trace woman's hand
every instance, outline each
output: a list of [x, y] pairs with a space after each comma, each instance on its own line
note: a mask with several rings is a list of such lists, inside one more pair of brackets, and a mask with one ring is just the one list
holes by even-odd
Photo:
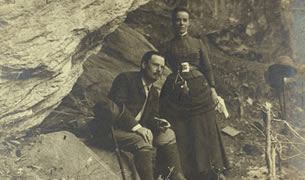
[[216, 105], [215, 110], [217, 110], [219, 112], [224, 114], [227, 119], [230, 115], [228, 112], [223, 98], [217, 95], [215, 88], [211, 88], [212, 94], [212, 96], [213, 100]]

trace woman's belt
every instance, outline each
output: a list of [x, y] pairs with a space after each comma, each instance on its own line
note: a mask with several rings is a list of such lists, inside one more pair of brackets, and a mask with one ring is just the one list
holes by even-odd
[[195, 70], [191, 70], [188, 72], [183, 72], [181, 73], [182, 77], [183, 77], [187, 80], [199, 77], [199, 76], [203, 76], [202, 72], [201, 72], [197, 69], [193, 69]]
[[193, 70], [199, 70], [199, 68], [190, 64], [188, 63], [190, 62], [184, 62], [182, 63], [181, 63], [179, 68], [180, 72], [189, 72]]
[[199, 70], [199, 68], [195, 66], [191, 65], [189, 65], [190, 71], [195, 70]]

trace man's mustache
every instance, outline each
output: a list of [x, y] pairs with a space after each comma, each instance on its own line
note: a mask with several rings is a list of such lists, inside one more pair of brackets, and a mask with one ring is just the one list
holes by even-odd
[[153, 72], [154, 76], [155, 76], [159, 79], [161, 79], [162, 78], [162, 74], [164, 74], [160, 72], [159, 74], [159, 72], [155, 72], [154, 74]]

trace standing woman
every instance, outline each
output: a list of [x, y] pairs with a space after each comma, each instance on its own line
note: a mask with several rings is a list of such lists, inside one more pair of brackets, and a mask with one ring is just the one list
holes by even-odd
[[174, 29], [175, 37], [164, 45], [160, 50], [165, 57], [167, 64], [173, 73], [168, 76], [162, 88], [160, 98], [160, 112], [162, 116], [170, 121], [176, 134], [177, 141], [183, 169], [184, 173], [189, 180], [212, 180], [225, 179], [223, 172], [228, 166], [228, 162], [226, 158], [220, 135], [216, 122], [216, 115], [215, 108], [217, 100], [217, 94], [215, 88], [215, 81], [207, 51], [201, 40], [190, 37], [187, 31], [190, 23], [189, 19], [190, 14], [188, 10], [184, 8], [177, 8], [173, 10], [172, 19]]

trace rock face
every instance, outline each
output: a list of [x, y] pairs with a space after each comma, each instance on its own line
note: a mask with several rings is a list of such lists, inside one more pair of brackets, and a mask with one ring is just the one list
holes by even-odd
[[[84, 179], [88, 180], [105, 179], [118, 180], [122, 178], [115, 173], [118, 169], [105, 160], [106, 155], [114, 159], [112, 153], [104, 151], [103, 153], [98, 156], [76, 137], [71, 133], [65, 131], [57, 132], [21, 140], [13, 145], [10, 142], [2, 143], [8, 145], [5, 147], [14, 153], [0, 159], [2, 163], [6, 163], [6, 167], [1, 172], [1, 180], [5, 177], [9, 179], [16, 177], [22, 177], [26, 179]], [[10, 162], [9, 158], [16, 159]], [[118, 164], [112, 161], [111, 164]], [[102, 161], [100, 157], [104, 157]]]
[[49, 1], [37, 0], [23, 1], [19, 0], [13, 1], [7, 1], [0, 1], [0, 51], [1, 55], [0, 60], [0, 112], [1, 136], [10, 134], [16, 136], [29, 128], [39, 124], [49, 113], [61, 103], [62, 98], [66, 96], [71, 90], [76, 81], [83, 72], [82, 66], [89, 56], [99, 51], [105, 36], [114, 31], [117, 26], [123, 21], [127, 13], [135, 9], [149, 0], [95, 0], [65, 1], [53, 0]]
[[[235, 1], [220, 0], [216, 1], [206, 0], [194, 0], [190, 1], [184, 0], [172, 0], [170, 1], [155, 1], [135, 11], [130, 13], [126, 21], [135, 29], [144, 34], [154, 45], [158, 45], [159, 43], [172, 37], [171, 30], [171, 11], [174, 7], [182, 5], [187, 6], [191, 12], [191, 23], [189, 33], [193, 36], [202, 38], [204, 41], [207, 36], [209, 41], [208, 44], [213, 45], [223, 51], [228, 55], [232, 57], [239, 57], [245, 60], [258, 60], [262, 62], [273, 62], [278, 55], [288, 55], [294, 57], [294, 51], [292, 47], [293, 42], [292, 37], [292, 19], [293, 19], [290, 2], [285, 0], [281, 1], [272, 0], [267, 2], [262, 0], [252, 1], [253, 0]], [[148, 18], [140, 18], [144, 16]]]

